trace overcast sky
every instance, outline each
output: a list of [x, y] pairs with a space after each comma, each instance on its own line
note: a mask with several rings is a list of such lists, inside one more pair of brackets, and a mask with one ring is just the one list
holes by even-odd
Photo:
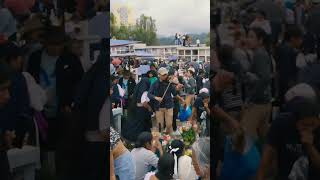
[[144, 14], [148, 16], [152, 16], [156, 21], [157, 31], [158, 35], [166, 36], [173, 35], [177, 32], [182, 33], [196, 33], [209, 32], [210, 28], [210, 0], [111, 0], [111, 7], [113, 2], [127, 2], [134, 11], [136, 17]]

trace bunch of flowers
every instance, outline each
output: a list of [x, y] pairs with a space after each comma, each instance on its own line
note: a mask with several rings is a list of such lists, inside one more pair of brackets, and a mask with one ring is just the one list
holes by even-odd
[[179, 131], [181, 135], [182, 139], [184, 143], [187, 147], [192, 145], [195, 141], [196, 139], [196, 133], [194, 129], [194, 126], [189, 122], [185, 122], [187, 123], [183, 123], [183, 124], [180, 128], [179, 126]]
[[166, 146], [172, 143], [170, 142], [173, 140], [170, 135], [168, 135], [164, 134], [164, 136], [163, 134], [161, 140], [162, 138], [162, 145], [165, 146]]

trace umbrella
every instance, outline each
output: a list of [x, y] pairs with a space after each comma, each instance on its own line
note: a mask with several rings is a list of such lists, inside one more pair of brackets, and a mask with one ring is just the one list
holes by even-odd
[[118, 58], [113, 58], [112, 63], [113, 65], [118, 66], [123, 62]]

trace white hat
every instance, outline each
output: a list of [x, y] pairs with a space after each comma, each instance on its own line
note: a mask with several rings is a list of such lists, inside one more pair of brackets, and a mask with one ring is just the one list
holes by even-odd
[[188, 69], [188, 71], [193, 71], [191, 72], [195, 73], [195, 69], [191, 67], [191, 68]]
[[309, 85], [305, 83], [301, 83], [297, 85], [288, 90], [286, 94], [285, 95], [285, 99], [287, 102], [295, 98], [296, 97], [303, 97], [309, 99], [315, 99], [317, 95], [313, 88]]
[[167, 69], [163, 67], [161, 67], [158, 71], [159, 74], [162, 75], [167, 75], [169, 73]]

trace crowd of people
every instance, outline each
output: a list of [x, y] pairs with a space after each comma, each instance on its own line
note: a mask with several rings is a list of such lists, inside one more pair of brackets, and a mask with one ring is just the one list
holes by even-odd
[[[226, 86], [220, 86], [213, 85], [211, 96], [214, 102], [212, 117], [214, 126], [211, 138], [213, 140], [214, 172], [213, 178], [230, 180], [235, 179], [256, 179], [260, 180], [267, 179], [291, 180], [304, 179], [319, 179], [320, 148], [319, 139], [320, 122], [319, 117], [319, 71], [316, 70], [319, 65], [319, 25], [320, 2], [316, 0], [308, 2], [302, 1], [263, 0], [251, 2], [233, 9], [227, 8], [231, 13], [225, 13], [222, 8], [215, 10], [212, 32], [215, 38], [212, 47], [215, 47], [215, 56], [212, 61], [216, 75], [214, 79], [218, 81], [219, 75]], [[222, 72], [230, 75], [220, 76]]]
[[[65, 32], [60, 26], [60, 12], [56, 9], [61, 5], [48, 1], [14, 1], [7, 0], [1, 3], [0, 16], [3, 17], [0, 22], [0, 165], [1, 179], [11, 180], [16, 172], [11, 172], [7, 152], [16, 148], [23, 150], [24, 146], [40, 147], [42, 166], [54, 167], [49, 170], [60, 179], [76, 179], [165, 180], [174, 179], [189, 180], [202, 179], [245, 180], [253, 179], [306, 180], [317, 180], [320, 176], [320, 122], [319, 118], [320, 70], [319, 62], [320, 52], [319, 22], [320, 0], [303, 1], [259, 0], [230, 10], [231, 15], [219, 9], [213, 18], [212, 61], [199, 64], [196, 59], [179, 65], [177, 61], [169, 62], [165, 61], [141, 64], [148, 67], [148, 71], [137, 75], [141, 60], [123, 60], [119, 63], [111, 64], [109, 69], [107, 49], [109, 42], [102, 40], [100, 57], [89, 69], [83, 67], [82, 56], [83, 40], [76, 35], [79, 28]], [[77, 5], [66, 5], [66, 10], [74, 13], [71, 19], [76, 22], [102, 14], [106, 9], [90, 1], [79, 1]], [[109, 129], [109, 112], [116, 108], [123, 108], [122, 125], [120, 129], [112, 115]], [[191, 46], [189, 38], [176, 34], [176, 45]], [[54, 163], [49, 161], [54, 153]], [[107, 173], [110, 165], [110, 178]], [[110, 149], [106, 148], [110, 142]], [[110, 158], [108, 163], [108, 149]]]
[[[209, 179], [210, 153], [210, 130], [210, 112], [209, 105], [210, 101], [209, 64], [205, 63], [202, 67], [196, 60], [179, 65], [176, 61], [167, 62], [162, 60], [140, 65], [148, 66], [150, 70], [136, 77], [134, 69], [138, 69], [139, 65], [123, 60], [121, 64], [110, 64], [111, 74], [111, 101], [113, 107], [123, 107], [124, 111], [123, 126], [120, 134], [115, 125], [114, 120], [111, 123], [112, 131], [110, 139], [112, 146], [111, 155], [114, 160], [112, 170], [114, 178], [139, 180], [160, 179], [198, 179], [199, 176], [203, 179]], [[190, 123], [195, 134], [195, 142], [188, 144], [179, 136], [179, 128], [186, 123]], [[168, 142], [169, 147], [166, 149], [164, 141], [161, 137], [166, 135], [171, 136], [173, 140]], [[185, 153], [193, 149], [192, 156]]]
[[[100, 58], [90, 67], [83, 68], [84, 39], [70, 31], [64, 29], [61, 13], [61, 7], [72, 16], [71, 20], [75, 22], [92, 20], [107, 9], [108, 1], [83, 1], [74, 4], [58, 4], [54, 1], [19, 1], [5, 0], [0, 3], [0, 102], [0, 179], [7, 180], [21, 178], [21, 170], [12, 169], [15, 165], [11, 164], [12, 160], [7, 155], [9, 151], [20, 151], [23, 155], [26, 146], [37, 147], [40, 151], [39, 156], [41, 160], [41, 168], [35, 171], [36, 179], [47, 179], [51, 178], [64, 179], [107, 179], [107, 149], [108, 127], [107, 88], [108, 83], [107, 78], [108, 64], [106, 60], [108, 57], [106, 53], [109, 43], [103, 38]], [[104, 34], [108, 34], [106, 29]]]
[[[178, 33], [176, 33], [175, 36], [174, 44], [177, 45], [179, 45], [187, 47], [191, 47], [192, 42], [192, 38], [191, 36], [187, 34], [181, 35]], [[196, 43], [197, 47], [201, 46], [200, 45], [200, 40], [198, 39], [197, 38]]]

